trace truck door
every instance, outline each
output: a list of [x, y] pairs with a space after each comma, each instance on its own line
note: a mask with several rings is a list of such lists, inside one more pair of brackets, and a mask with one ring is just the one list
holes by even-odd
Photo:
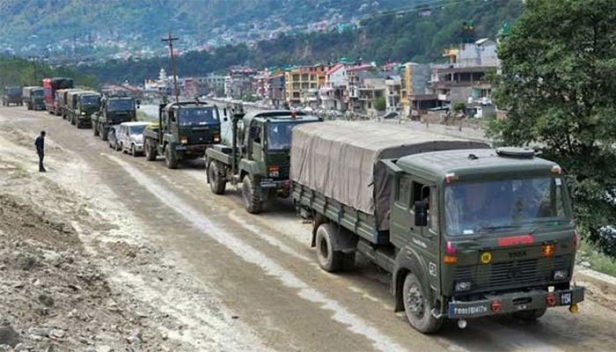
[[263, 142], [264, 138], [263, 134], [264, 132], [262, 126], [261, 126], [253, 122], [250, 128], [250, 149], [249, 154], [252, 160], [261, 160], [263, 152]]
[[[396, 197], [392, 209], [392, 216], [393, 220], [390, 236], [392, 243], [401, 248], [408, 246], [416, 253], [425, 264], [427, 269], [426, 276], [433, 290], [440, 291], [439, 272], [439, 253], [440, 243], [438, 227], [438, 194], [436, 186], [431, 185], [427, 182], [408, 175], [402, 175], [397, 188]], [[424, 201], [428, 203], [428, 226], [415, 226], [415, 219], [414, 204], [419, 201]]]

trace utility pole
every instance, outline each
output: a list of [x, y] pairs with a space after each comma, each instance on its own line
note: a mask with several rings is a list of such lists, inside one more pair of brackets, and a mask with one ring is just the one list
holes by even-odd
[[173, 41], [179, 40], [179, 38], [171, 36], [171, 32], [169, 32], [167, 38], [160, 39], [162, 40], [160, 41], [167, 43], [167, 44], [169, 48], [170, 58], [172, 69], [174, 89], [174, 94], [176, 103], [179, 102], [179, 90], [177, 84], [177, 76], [175, 60], [175, 56], [173, 50]]

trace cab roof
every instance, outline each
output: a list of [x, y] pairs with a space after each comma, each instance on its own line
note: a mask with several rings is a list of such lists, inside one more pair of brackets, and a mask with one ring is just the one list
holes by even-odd
[[243, 117], [244, 121], [250, 121], [255, 119], [259, 121], [280, 122], [294, 121], [303, 122], [313, 122], [320, 121], [320, 118], [299, 111], [295, 112], [295, 117], [293, 117], [293, 112], [289, 110], [272, 110], [268, 111], [253, 111], [248, 113]]
[[423, 174], [438, 178], [445, 178], [448, 174], [463, 175], [476, 175], [496, 173], [522, 173], [551, 172], [557, 163], [534, 156], [532, 151], [522, 152], [521, 148], [495, 149], [461, 149], [422, 153], [406, 156], [399, 159], [396, 164], [402, 169], [413, 174]]

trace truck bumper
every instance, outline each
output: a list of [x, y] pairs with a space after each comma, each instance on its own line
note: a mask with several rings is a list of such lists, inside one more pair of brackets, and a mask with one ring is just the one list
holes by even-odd
[[289, 180], [275, 180], [266, 178], [262, 178], [260, 182], [260, 187], [263, 189], [289, 189], [291, 188], [291, 184]]
[[182, 151], [185, 155], [189, 156], [200, 157], [205, 155], [205, 152], [209, 145], [188, 145], [176, 144], [175, 146], [175, 150], [178, 151]]
[[[580, 302], [584, 300], [585, 287], [576, 286], [569, 289], [550, 292], [544, 291], [540, 291], [518, 292], [492, 296], [485, 300], [471, 301], [456, 301], [448, 303], [447, 312], [447, 317], [451, 319], [464, 319], [511, 313], [527, 310], [541, 309], [546, 307], [569, 306]], [[498, 304], [493, 304], [493, 302], [498, 302]], [[499, 309], [495, 309], [497, 305]]]

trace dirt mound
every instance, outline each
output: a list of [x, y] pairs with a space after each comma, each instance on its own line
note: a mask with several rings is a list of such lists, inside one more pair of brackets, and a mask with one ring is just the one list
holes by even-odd
[[0, 350], [19, 350], [46, 351], [52, 349], [56, 351], [99, 351], [116, 349], [127, 350], [138, 350], [152, 348], [160, 350], [158, 337], [140, 330], [140, 315], [131, 311], [110, 289], [107, 279], [89, 259], [74, 229], [67, 223], [50, 218], [20, 200], [8, 195], [0, 195], [0, 304]]

